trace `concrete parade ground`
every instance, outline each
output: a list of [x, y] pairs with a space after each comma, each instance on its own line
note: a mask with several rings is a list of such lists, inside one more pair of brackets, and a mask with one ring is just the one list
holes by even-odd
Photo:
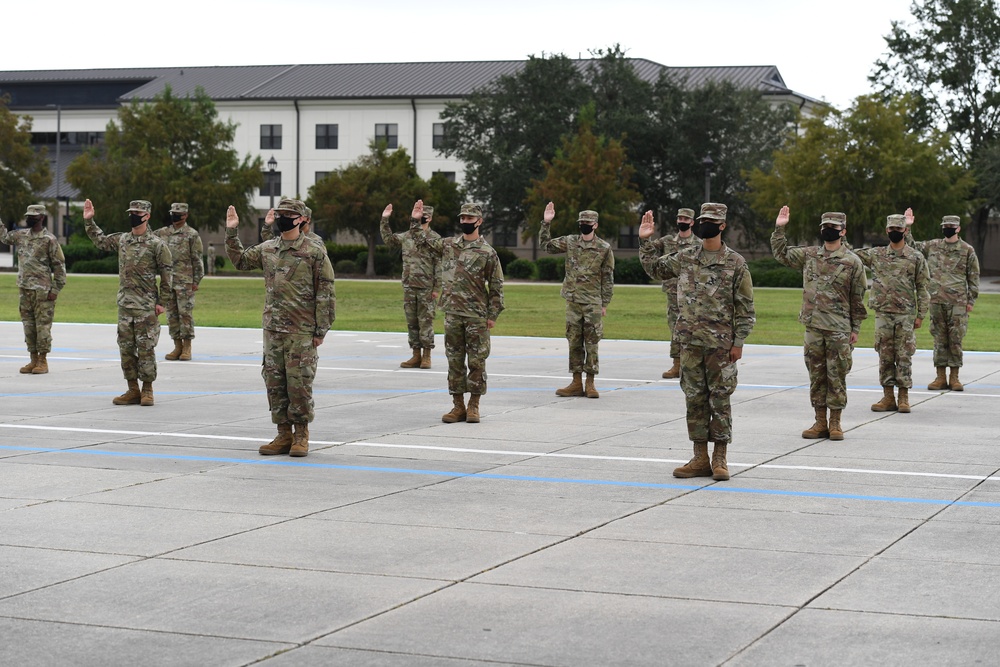
[[450, 408], [443, 343], [439, 337], [431, 371], [398, 368], [409, 355], [404, 334], [332, 331], [321, 348], [309, 457], [260, 457], [255, 450], [274, 435], [261, 379], [261, 330], [198, 328], [191, 362], [163, 362], [172, 345], [164, 329], [159, 343], [155, 407], [113, 406], [110, 399], [124, 391], [113, 325], [56, 324], [48, 375], [19, 375], [26, 358], [20, 322], [1, 322], [0, 354], [0, 665], [351, 665], [370, 666], [547, 665], [995, 665], [1000, 618], [1000, 353], [965, 353], [964, 392], [930, 392], [925, 387], [934, 376], [929, 350], [915, 355], [911, 414], [870, 412], [880, 394], [874, 350], [861, 346], [855, 352], [843, 442], [801, 439], [813, 418], [801, 348], [749, 344], [739, 366], [728, 482], [674, 479], [670, 471], [691, 456], [679, 383], [659, 378], [669, 364], [665, 342], [603, 340], [598, 399], [558, 398], [553, 390], [568, 383], [565, 339], [494, 337], [480, 424], [443, 424], [439, 417]]

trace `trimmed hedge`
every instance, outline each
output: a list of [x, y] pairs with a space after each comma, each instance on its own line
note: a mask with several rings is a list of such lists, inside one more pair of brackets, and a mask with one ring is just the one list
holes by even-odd
[[505, 275], [510, 264], [518, 259], [517, 255], [507, 247], [494, 247], [497, 254], [503, 271]]
[[748, 263], [752, 278], [755, 287], [782, 287], [799, 288], [803, 287], [802, 273], [785, 266], [773, 258], [762, 258]]
[[[376, 275], [385, 276], [402, 275], [402, 259], [399, 253], [389, 253], [388, 249], [383, 246], [377, 246], [375, 254], [375, 271]], [[365, 250], [357, 254], [355, 261], [360, 273], [365, 272], [367, 268], [368, 252], [369, 251]]]
[[113, 256], [99, 259], [78, 260], [74, 262], [72, 269], [74, 273], [106, 274], [119, 274], [118, 259], [117, 255]]
[[109, 273], [117, 273], [117, 257], [116, 253], [107, 252], [99, 249], [91, 243], [72, 243], [62, 247], [66, 263], [66, 271], [92, 273], [99, 273], [105, 271], [89, 270], [81, 269], [77, 268], [77, 264], [81, 262], [90, 262], [112, 258], [114, 259], [114, 270]]
[[622, 259], [616, 259], [614, 273], [614, 280], [616, 284], [633, 284], [642, 285], [649, 284], [650, 280], [648, 275], [643, 268], [640, 260], [636, 256]]
[[537, 276], [538, 272], [536, 263], [528, 259], [523, 259], [519, 258], [514, 260], [503, 270], [506, 277], [518, 279], [533, 279]]
[[342, 259], [335, 262], [334, 269], [336, 274], [358, 274], [358, 269], [357, 264], [353, 261], [349, 259]]
[[336, 264], [339, 260], [349, 260], [354, 261], [361, 252], [367, 252], [367, 246], [362, 244], [340, 244], [329, 242], [325, 243], [328, 255], [332, 263]]
[[538, 269], [538, 279], [546, 281], [562, 281], [565, 275], [565, 255], [558, 257], [542, 257], [536, 260], [536, 265]]

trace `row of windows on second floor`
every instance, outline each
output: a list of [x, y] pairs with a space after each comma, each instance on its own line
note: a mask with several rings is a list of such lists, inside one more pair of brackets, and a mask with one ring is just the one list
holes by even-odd
[[[315, 124], [315, 149], [339, 149], [339, 124]], [[283, 133], [281, 124], [261, 124], [260, 129], [260, 149], [269, 149], [274, 150], [281, 149], [283, 145]], [[379, 141], [384, 141], [389, 149], [398, 149], [399, 127], [398, 123], [375, 123], [374, 128], [374, 140]], [[445, 137], [445, 123], [432, 123], [432, 149], [443, 149]]]
[[[282, 186], [282, 171], [263, 171], [264, 181], [260, 188], [258, 193], [260, 197], [280, 197], [285, 190]], [[457, 173], [452, 171], [434, 171], [431, 177], [439, 175], [453, 184], [456, 180]], [[330, 175], [331, 171], [316, 171], [314, 174], [314, 183], [321, 181]]]

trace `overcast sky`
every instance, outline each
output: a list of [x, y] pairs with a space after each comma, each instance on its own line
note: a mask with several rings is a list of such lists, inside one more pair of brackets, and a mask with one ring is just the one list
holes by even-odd
[[885, 40], [893, 20], [910, 22], [910, 0], [840, 0], [836, 2], [811, 2], [800, 0], [502, 0], [498, 2], [443, 0], [355, 0], [351, 2], [312, 0], [245, 0], [239, 3], [186, 0], [143, 2], [50, 0], [44, 3], [8, 2], [4, 9], [5, 27], [0, 70], [233, 65], [524, 59], [528, 54], [561, 53], [575, 57], [619, 42], [630, 55], [672, 66], [776, 65], [791, 90], [844, 107], [870, 90], [867, 78], [875, 61], [885, 52]]

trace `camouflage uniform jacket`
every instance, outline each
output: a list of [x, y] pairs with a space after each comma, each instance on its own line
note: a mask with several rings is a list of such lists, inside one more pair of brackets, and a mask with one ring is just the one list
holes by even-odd
[[950, 244], [942, 238], [916, 243], [908, 229], [905, 238], [907, 243], [923, 254], [927, 259], [930, 278], [929, 288], [931, 302], [964, 307], [975, 304], [979, 293], [980, 266], [974, 247], [962, 240]]
[[432, 239], [419, 225], [411, 223], [411, 232], [418, 245], [427, 248], [441, 259], [443, 290], [438, 302], [445, 313], [465, 317], [479, 317], [495, 322], [504, 308], [503, 289], [503, 272], [496, 251], [481, 237], [473, 241], [468, 241], [462, 236]]
[[552, 239], [550, 225], [542, 222], [540, 234], [540, 246], [550, 254], [566, 253], [565, 275], [560, 295], [566, 300], [575, 303], [590, 305], [599, 305], [603, 308], [607, 307], [613, 297], [615, 259], [610, 244], [596, 236], [590, 241], [585, 240], [578, 234], [564, 236]]
[[[701, 239], [692, 233], [689, 237], [681, 237], [677, 234], [661, 237], [652, 241], [653, 244], [660, 256], [672, 254], [688, 247], [701, 243]], [[665, 280], [662, 281], [662, 292], [669, 294], [676, 294], [676, 278]]]
[[85, 220], [87, 234], [98, 248], [107, 251], [117, 251], [119, 266], [119, 287], [117, 303], [120, 308], [150, 312], [160, 303], [156, 283], [156, 275], [160, 275], [161, 286], [170, 289], [172, 282], [172, 258], [168, 247], [161, 239], [148, 230], [143, 235], [136, 235], [131, 232], [117, 233], [105, 235], [93, 219]]
[[661, 256], [653, 241], [646, 239], [640, 242], [640, 259], [648, 275], [659, 280], [677, 278], [678, 321], [674, 334], [680, 344], [719, 349], [742, 346], [752, 330], [755, 320], [752, 279], [744, 258], [723, 244], [718, 253], [706, 253], [702, 246], [695, 246], [670, 255]]
[[266, 293], [262, 322], [263, 329], [271, 332], [307, 335], [320, 338], [325, 337], [335, 319], [335, 280], [333, 268], [325, 251], [303, 234], [291, 242], [279, 237], [245, 249], [238, 237], [236, 228], [226, 228], [227, 255], [238, 270], [263, 269]]
[[193, 284], [198, 286], [204, 275], [204, 269], [202, 261], [203, 247], [201, 237], [196, 230], [185, 223], [178, 229], [171, 224], [156, 230], [153, 233], [164, 241], [170, 250], [173, 263], [173, 282], [175, 287], [187, 286]]
[[859, 257], [845, 247], [830, 252], [823, 246], [808, 246], [788, 247], [783, 227], [777, 227], [770, 238], [773, 256], [781, 263], [793, 269], [803, 271], [803, 300], [799, 320], [805, 326], [826, 331], [859, 333], [862, 321], [868, 316], [863, 302], [868, 280], [864, 267]]
[[10, 231], [0, 222], [0, 242], [17, 246], [18, 260], [18, 273], [17, 284], [19, 288], [42, 291], [58, 294], [66, 283], [65, 258], [62, 250], [56, 238], [44, 228], [36, 233], [28, 229], [18, 229]]
[[860, 249], [854, 251], [864, 265], [872, 270], [873, 283], [869, 295], [869, 307], [876, 312], [902, 314], [914, 313], [918, 319], [924, 319], [929, 308], [929, 295], [927, 287], [929, 280], [927, 262], [919, 252], [905, 245], [897, 251], [888, 246]]
[[[438, 254], [418, 247], [412, 230], [400, 233], [392, 233], [388, 218], [381, 218], [380, 229], [383, 241], [391, 251], [402, 251], [403, 269], [402, 283], [404, 287], [423, 290], [429, 289], [433, 292], [438, 294], [442, 293], [442, 271], [440, 258]], [[425, 233], [427, 239], [433, 241], [441, 238], [439, 234], [429, 229]]]

